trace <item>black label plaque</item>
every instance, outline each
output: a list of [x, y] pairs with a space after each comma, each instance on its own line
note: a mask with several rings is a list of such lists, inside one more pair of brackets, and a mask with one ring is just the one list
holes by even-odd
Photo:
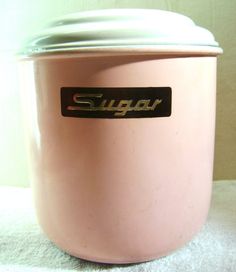
[[73, 87], [61, 87], [61, 112], [63, 116], [68, 117], [91, 118], [140, 118], [163, 117], [167, 117], [171, 115], [171, 100], [172, 92], [170, 87], [126, 87], [97, 88]]

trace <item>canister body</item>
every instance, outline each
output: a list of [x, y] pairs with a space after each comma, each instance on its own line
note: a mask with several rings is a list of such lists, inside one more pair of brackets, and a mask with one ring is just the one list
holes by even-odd
[[[21, 62], [22, 95], [25, 111], [30, 157], [32, 183], [39, 222], [45, 232], [52, 241], [68, 253], [84, 259], [107, 263], [130, 263], [150, 260], [166, 255], [189, 241], [205, 222], [210, 202], [212, 178], [214, 143], [216, 76], [216, 56], [210, 56], [169, 56], [141, 55], [96, 56], [83, 54], [65, 54], [52, 56], [39, 56]], [[123, 87], [170, 87], [172, 91], [171, 115], [167, 117], [116, 119], [66, 117], [61, 115], [61, 91], [62, 87], [94, 87], [98, 88]]]

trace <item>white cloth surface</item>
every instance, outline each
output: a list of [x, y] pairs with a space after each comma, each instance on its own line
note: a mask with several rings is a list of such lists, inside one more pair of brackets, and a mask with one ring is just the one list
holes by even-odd
[[168, 256], [157, 260], [139, 264], [125, 265], [106, 265], [89, 262], [70, 256], [59, 249], [45, 237], [37, 223], [32, 202], [30, 189], [4, 187], [0, 188], [0, 272], [47, 272], [102, 271], [126, 272], [130, 271], [135, 272], [199, 272], [236, 272], [236, 181], [218, 181], [213, 183], [213, 193], [211, 206], [207, 222], [197, 236], [183, 248]]

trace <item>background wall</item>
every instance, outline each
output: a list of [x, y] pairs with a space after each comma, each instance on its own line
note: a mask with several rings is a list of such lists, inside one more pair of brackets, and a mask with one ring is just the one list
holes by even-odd
[[190, 0], [106, 0], [13, 0], [0, 0], [0, 28], [1, 32], [0, 41], [0, 80], [1, 84], [0, 99], [0, 185], [12, 185], [27, 186], [29, 181], [27, 169], [25, 145], [24, 145], [22, 122], [20, 114], [19, 91], [17, 77], [17, 68], [13, 53], [18, 49], [20, 44], [29, 36], [33, 34], [47, 23], [51, 18], [72, 12], [91, 9], [114, 8], [156, 8], [178, 12], [186, 15], [190, 17], [199, 25], [207, 28], [215, 34], [216, 39], [224, 49], [224, 54], [219, 58], [218, 81], [218, 92], [216, 136], [215, 163], [214, 179], [236, 179], [236, 173], [236, 61], [236, 24], [235, 19], [236, 1], [226, 0], [200, 0], [196, 1]]

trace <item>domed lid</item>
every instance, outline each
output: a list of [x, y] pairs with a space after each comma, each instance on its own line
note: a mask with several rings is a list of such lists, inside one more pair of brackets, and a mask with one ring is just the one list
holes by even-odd
[[48, 28], [44, 30], [28, 43], [25, 49], [23, 50], [25, 55], [33, 55], [49, 53], [78, 52], [152, 52], [163, 54], [164, 53], [176, 53], [183, 54], [188, 53], [216, 55], [222, 53], [222, 49], [220, 49], [211, 32], [194, 24], [192, 20], [183, 15], [167, 11], [150, 9], [108, 9], [100, 10], [86, 11], [68, 15], [60, 18], [52, 23]]

